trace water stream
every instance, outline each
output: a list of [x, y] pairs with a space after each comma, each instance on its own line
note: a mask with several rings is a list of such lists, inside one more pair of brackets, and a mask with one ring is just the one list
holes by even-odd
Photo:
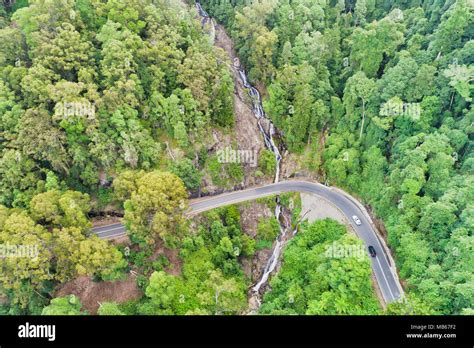
[[[279, 182], [280, 172], [280, 166], [282, 158], [280, 151], [274, 142], [275, 128], [270, 119], [268, 119], [264, 111], [260, 94], [258, 90], [249, 83], [245, 70], [238, 64], [233, 66], [238, 72], [243, 85], [247, 89], [252, 101], [252, 111], [257, 120], [259, 130], [263, 137], [266, 148], [270, 150], [275, 156], [276, 161], [274, 181], [275, 183]], [[287, 233], [290, 229], [289, 223], [282, 214], [282, 209], [280, 203], [280, 197], [276, 196], [276, 206], [274, 214], [280, 224], [280, 233], [275, 242], [271, 255], [266, 264], [260, 280], [252, 287], [252, 291], [260, 307], [260, 291], [267, 283], [269, 277], [276, 267], [278, 263], [281, 252], [286, 242]], [[201, 18], [202, 27], [209, 21], [214, 28], [214, 22], [208, 14], [202, 7], [200, 3], [196, 1], [196, 7]], [[266, 130], [263, 123], [268, 125]], [[296, 234], [294, 230], [291, 235]]]

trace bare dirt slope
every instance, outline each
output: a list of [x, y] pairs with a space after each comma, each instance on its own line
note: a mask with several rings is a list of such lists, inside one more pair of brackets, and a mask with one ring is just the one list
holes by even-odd
[[131, 276], [122, 281], [111, 281], [93, 282], [91, 278], [83, 276], [84, 277], [79, 277], [65, 284], [56, 292], [55, 297], [61, 297], [73, 294], [80, 298], [83, 308], [91, 314], [96, 314], [101, 302], [114, 302], [121, 303], [130, 300], [142, 298], [143, 294], [137, 286], [135, 278]]

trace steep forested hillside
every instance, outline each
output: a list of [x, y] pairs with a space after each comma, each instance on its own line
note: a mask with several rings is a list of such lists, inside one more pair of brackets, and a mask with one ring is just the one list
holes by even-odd
[[[280, 226], [278, 219], [261, 214], [253, 237], [242, 227], [251, 219], [232, 206], [189, 220], [185, 215], [188, 197], [245, 187], [247, 177], [273, 178], [277, 161], [272, 151], [262, 149], [263, 139], [246, 139], [247, 150], [258, 151], [258, 165], [250, 171], [241, 162], [221, 163], [216, 149], [237, 144], [236, 129], [246, 111], [247, 118], [240, 131], [257, 124], [242, 81], [236, 81], [238, 57], [250, 80], [262, 93], [264, 110], [279, 131], [274, 135], [284, 157], [280, 179], [299, 174], [337, 186], [360, 198], [384, 226], [407, 296], [405, 302], [390, 304], [386, 312], [378, 307], [370, 281], [370, 262], [351, 258], [331, 260], [320, 255], [333, 241], [349, 247], [363, 245], [332, 220], [305, 224], [285, 251], [279, 274], [272, 279], [260, 314], [472, 314], [474, 305], [474, 177], [472, 87], [474, 72], [474, 8], [471, 0], [204, 0], [201, 5], [224, 26], [235, 44], [223, 41], [220, 25], [213, 33], [192, 4], [177, 0], [0, 0], [0, 246], [23, 245], [36, 252], [36, 257], [0, 257], [0, 314], [85, 314], [76, 295], [54, 298], [57, 288], [82, 276], [94, 282], [131, 280], [141, 298], [121, 303], [103, 302], [98, 314], [242, 314], [248, 310], [252, 272], [243, 266], [268, 260]], [[123, 217], [129, 244], [117, 246], [91, 233], [91, 217], [111, 213]], [[295, 228], [302, 207], [284, 195], [279, 198], [289, 227]], [[274, 197], [258, 209], [276, 211]], [[255, 256], [262, 249], [267, 249], [267, 259]]]
[[[128, 266], [123, 251], [90, 234], [89, 214], [92, 208], [97, 212], [113, 200], [122, 202], [133, 189], [121, 187], [118, 179], [115, 194], [111, 187], [112, 178], [127, 169], [150, 170], [159, 168], [168, 169], [182, 177], [187, 188], [195, 191], [200, 185], [201, 176], [191, 161], [196, 159], [208, 136], [210, 128], [233, 126], [233, 84], [222, 52], [215, 49], [207, 36], [203, 34], [195, 13], [180, 2], [59, 0], [0, 1], [0, 244], [37, 248], [38, 258], [12, 258], [1, 259], [0, 293], [7, 295], [7, 310], [11, 313], [41, 313], [41, 308], [47, 303], [56, 285], [82, 275], [93, 276], [98, 280], [123, 278]], [[155, 235], [143, 236], [148, 212], [161, 209], [169, 220], [163, 219], [154, 227], [161, 230], [160, 241], [176, 227], [187, 196], [183, 183], [174, 174], [152, 172], [136, 185], [156, 184], [128, 202], [126, 218], [131, 224], [137, 243], [151, 244]], [[175, 190], [175, 199], [160, 200], [159, 205], [145, 205], [143, 201], [161, 189], [165, 183], [168, 190]], [[170, 161], [170, 148], [183, 153], [177, 161]], [[178, 211], [174, 203], [182, 205]]]
[[168, 140], [189, 151], [194, 160], [193, 143], [202, 144], [202, 138], [211, 126], [227, 126], [233, 124], [233, 83], [225, 66], [225, 60], [213, 47], [190, 12], [179, 2], [116, 1], [62, 0], [58, 1], [31, 1], [29, 6], [17, 10], [11, 15], [4, 12], [0, 33], [2, 45], [0, 50], [1, 94], [0, 151], [0, 204], [16, 207], [26, 207], [33, 195], [45, 190], [46, 178], [56, 178], [71, 188], [94, 192], [99, 187], [106, 187], [111, 176], [125, 168], [151, 169], [157, 167], [164, 159]]
[[[359, 315], [379, 313], [379, 306], [372, 289], [370, 278], [371, 270], [369, 258], [365, 257], [365, 249], [362, 242], [352, 235], [347, 234], [344, 227], [331, 219], [317, 221], [309, 225], [305, 225], [297, 236], [291, 240], [285, 251], [283, 268], [271, 281], [272, 290], [265, 295], [264, 302], [260, 310], [261, 314], [291, 314], [330, 315], [353, 314]], [[358, 253], [354, 253], [349, 257], [328, 257], [328, 253], [334, 245], [362, 251]]]
[[326, 180], [359, 195], [385, 223], [391, 248], [395, 251], [396, 261], [409, 293], [420, 298], [431, 307], [432, 313], [467, 313], [472, 311], [474, 293], [473, 260], [474, 201], [472, 136], [474, 116], [472, 108], [472, 82], [474, 74], [473, 3], [465, 0], [390, 1], [374, 0], [342, 1], [308, 0], [216, 1], [202, 1], [206, 9], [226, 25], [231, 32], [242, 58], [249, 69], [251, 78], [267, 85], [266, 111], [283, 133], [284, 140], [292, 152], [300, 153], [311, 144], [316, 144], [324, 137], [321, 169]]

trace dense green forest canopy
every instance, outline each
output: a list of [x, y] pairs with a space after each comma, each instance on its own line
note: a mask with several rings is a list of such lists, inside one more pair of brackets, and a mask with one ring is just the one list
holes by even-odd
[[18, 9], [12, 14], [1, 5], [0, 38], [2, 45], [0, 49], [0, 152], [0, 204], [16, 207], [26, 207], [34, 194], [45, 191], [46, 176], [56, 177], [68, 187], [85, 191], [95, 191], [117, 172], [127, 168], [152, 169], [164, 163], [167, 138], [192, 152], [195, 143], [212, 126], [231, 126], [233, 122], [233, 82], [226, 67], [226, 60], [221, 51], [217, 51], [202, 33], [198, 21], [193, 20], [193, 14], [178, 1], [167, 2], [133, 1], [66, 0], [54, 1], [29, 1], [29, 6]]
[[[8, 297], [8, 313], [39, 313], [57, 285], [82, 275], [92, 276], [97, 280], [120, 279], [128, 269], [124, 254], [108, 242], [90, 234], [90, 213], [113, 201], [124, 203], [126, 220], [133, 242], [150, 251], [153, 245], [168, 238], [167, 244], [176, 246], [185, 230], [182, 214], [188, 194], [185, 188], [196, 190], [200, 185], [201, 175], [191, 162], [201, 150], [203, 137], [212, 127], [231, 127], [233, 123], [233, 81], [227, 68], [227, 58], [203, 33], [195, 12], [179, 1], [30, 0], [0, 2], [0, 244], [39, 246], [37, 259], [7, 258], [1, 262], [0, 292]], [[183, 150], [185, 158], [171, 162], [165, 151], [169, 145]], [[147, 228], [148, 214], [157, 212], [152, 228]], [[159, 194], [168, 194], [169, 200], [155, 200]], [[66, 305], [73, 302], [66, 300], [51, 305]], [[121, 173], [113, 188], [110, 182]], [[176, 175], [154, 169], [168, 169]]]
[[[273, 314], [286, 315], [290, 314], [332, 315], [355, 314], [379, 314], [379, 307], [372, 288], [370, 276], [371, 272], [370, 262], [365, 253], [365, 249], [362, 242], [353, 235], [347, 234], [344, 226], [332, 220], [326, 219], [304, 226], [296, 237], [291, 240], [285, 251], [283, 268], [271, 281], [272, 291], [267, 293], [260, 311], [263, 314]], [[363, 251], [359, 254], [354, 252], [351, 257], [327, 257], [327, 252], [334, 245], [344, 248], [350, 248]]]
[[[136, 280], [145, 295], [140, 301], [124, 304], [102, 303], [99, 314], [236, 314], [246, 309], [246, 291], [250, 281], [243, 276], [241, 261], [254, 255], [255, 249], [269, 245], [278, 233], [278, 222], [267, 218], [259, 224], [256, 241], [243, 233], [238, 210], [230, 208], [210, 213], [192, 230], [183, 215], [189, 193], [200, 189], [205, 163], [213, 182], [224, 189], [242, 181], [244, 174], [240, 165], [221, 165], [215, 157], [209, 159], [205, 142], [214, 129], [232, 130], [234, 125], [234, 85], [227, 55], [204, 34], [195, 9], [178, 0], [21, 0], [0, 2], [0, 244], [40, 245], [37, 259], [1, 259], [0, 291], [9, 301], [0, 310], [13, 314], [80, 314], [82, 305], [74, 295], [50, 300], [56, 286], [83, 274], [98, 281], [120, 279], [133, 267], [143, 273]], [[324, 180], [359, 196], [383, 222], [410, 303], [389, 305], [388, 313], [472, 314], [474, 294], [474, 177], [472, 87], [474, 72], [474, 8], [470, 0], [204, 0], [203, 7], [227, 29], [251, 81], [262, 87], [264, 106], [293, 156], [316, 150], [321, 160], [306, 164]], [[261, 313], [302, 314], [371, 314], [379, 312], [370, 289], [368, 262], [320, 259], [317, 255], [327, 243], [358, 244], [335, 223], [327, 221], [304, 227], [284, 255], [282, 271], [272, 282], [273, 292], [267, 294]], [[97, 213], [110, 202], [120, 205], [133, 247], [132, 254], [90, 234], [90, 211]], [[181, 276], [167, 274], [161, 262], [147, 260], [159, 243], [178, 250], [184, 267]], [[261, 151], [258, 170], [271, 177], [275, 163], [272, 153]], [[179, 149], [184, 155], [175, 161], [169, 148]], [[216, 292], [226, 293], [217, 305], [212, 299]], [[315, 266], [307, 275], [303, 263]], [[357, 282], [358, 286], [347, 290], [348, 282]], [[321, 237], [322, 230], [333, 232]]]
[[325, 137], [322, 169], [328, 181], [359, 195], [385, 223], [391, 248], [395, 251], [401, 278], [406, 280], [407, 292], [417, 294], [433, 307], [433, 313], [467, 313], [472, 309], [474, 294], [474, 239], [473, 130], [474, 114], [472, 107], [474, 44], [473, 3], [465, 0], [390, 1], [378, 0], [338, 1], [281, 0], [235, 1], [205, 0], [204, 7], [227, 26], [235, 41], [239, 54], [249, 69], [251, 77], [269, 86], [264, 108], [283, 134], [290, 151], [300, 153], [306, 146]]

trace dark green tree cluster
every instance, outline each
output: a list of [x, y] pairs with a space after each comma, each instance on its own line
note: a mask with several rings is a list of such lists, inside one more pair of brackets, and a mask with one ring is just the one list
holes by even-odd
[[[273, 314], [350, 315], [379, 314], [378, 302], [373, 292], [371, 281], [371, 268], [369, 259], [362, 242], [355, 237], [347, 234], [344, 226], [332, 220], [327, 219], [317, 221], [309, 225], [304, 226], [299, 233], [289, 243], [284, 252], [282, 269], [270, 282], [272, 290], [265, 295], [263, 304], [260, 310], [261, 314]], [[346, 254], [342, 257], [336, 253], [327, 253], [336, 246], [340, 248], [348, 248], [353, 254]]]
[[[31, 0], [27, 5], [20, 1], [15, 6], [6, 8], [2, 2], [0, 6], [0, 145], [0, 203], [9, 206], [26, 207], [32, 196], [43, 191], [42, 186], [48, 172], [52, 171], [71, 188], [92, 193], [110, 177], [125, 169], [155, 169], [166, 156], [161, 143], [164, 138], [184, 148], [194, 144], [200, 145], [206, 130], [213, 126], [233, 126], [233, 81], [228, 70], [228, 62], [222, 51], [214, 48], [202, 31], [195, 13], [179, 2], [169, 3], [150, 1], [113, 0], [105, 2], [98, 0]], [[188, 182], [192, 189], [197, 182]]]
[[236, 206], [223, 207], [206, 213], [204, 222], [199, 227], [199, 231], [197, 236], [193, 238], [184, 240], [184, 245], [190, 245], [182, 250], [182, 255], [187, 255], [192, 250], [196, 251], [207, 247], [211, 252], [211, 258], [214, 265], [222, 270], [225, 275], [241, 275], [241, 267], [238, 260], [243, 257], [253, 257], [255, 250], [255, 241], [247, 235], [243, 233], [240, 223], [240, 213]]
[[180, 256], [182, 260], [182, 266], [181, 275], [177, 276], [161, 271], [156, 271], [152, 273], [145, 288], [146, 297], [126, 312], [129, 314], [156, 315], [215, 315], [241, 314], [247, 306], [246, 290], [249, 284], [243, 273], [241, 264], [238, 262], [243, 258], [253, 256], [255, 242], [242, 232], [240, 225], [240, 215], [238, 209], [234, 206], [206, 213], [197, 229], [197, 233], [186, 236], [180, 246]]
[[465, 0], [433, 1], [352, 1], [262, 0], [250, 2], [216, 1], [205, 1], [206, 7], [229, 27], [252, 78], [268, 83], [268, 97], [265, 103], [266, 111], [282, 131], [290, 150], [300, 152], [318, 133], [329, 132], [322, 157], [326, 180], [361, 196], [385, 223], [390, 244], [394, 250], [401, 277], [406, 279], [408, 292], [429, 302], [436, 313], [452, 314], [464, 312], [473, 307], [474, 287], [472, 252], [474, 221], [471, 217], [474, 203], [472, 138], [474, 115], [472, 108], [472, 82], [474, 74], [473, 11], [472, 2]]

